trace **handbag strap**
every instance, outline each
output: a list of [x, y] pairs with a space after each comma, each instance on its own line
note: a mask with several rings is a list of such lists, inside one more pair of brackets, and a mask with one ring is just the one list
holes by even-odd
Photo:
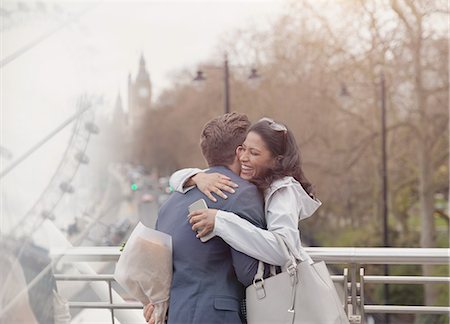
[[[295, 269], [298, 263], [302, 261], [300, 257], [295, 256], [295, 251], [287, 241], [278, 233], [272, 232], [279, 244], [286, 259], [289, 259], [284, 266], [291, 275]], [[258, 269], [254, 277], [254, 283], [263, 279], [264, 273], [264, 263], [260, 260], [258, 264]], [[275, 267], [272, 265], [270, 265], [270, 272], [272, 276], [276, 274]]]
[[302, 260], [302, 259], [288, 241], [281, 235], [277, 233], [273, 232], [272, 231], [273, 234], [276, 238], [282, 250], [285, 257], [288, 261], [286, 262], [285, 267], [290, 274], [292, 270], [296, 269], [298, 262], [299, 264]]

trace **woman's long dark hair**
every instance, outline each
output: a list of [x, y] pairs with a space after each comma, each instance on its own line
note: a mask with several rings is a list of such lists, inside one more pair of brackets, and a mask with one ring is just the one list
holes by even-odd
[[252, 180], [258, 187], [263, 192], [270, 187], [271, 183], [286, 176], [291, 176], [297, 180], [302, 186], [305, 191], [312, 197], [314, 197], [313, 187], [304, 174], [301, 165], [300, 152], [294, 136], [289, 129], [279, 130], [280, 127], [274, 127], [276, 126], [280, 126], [284, 128], [284, 125], [273, 122], [267, 119], [263, 119], [251, 126], [248, 132], [254, 132], [260, 136], [269, 150], [276, 159], [275, 167], [270, 168], [263, 176]]

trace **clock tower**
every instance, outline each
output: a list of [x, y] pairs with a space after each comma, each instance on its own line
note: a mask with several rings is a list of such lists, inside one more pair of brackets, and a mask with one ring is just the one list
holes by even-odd
[[149, 111], [151, 106], [151, 84], [149, 74], [146, 68], [145, 60], [143, 55], [141, 55], [138, 73], [136, 77], [135, 81], [133, 81], [129, 73], [128, 80], [128, 101], [129, 121], [130, 127], [137, 131], [140, 127], [139, 123], [143, 120], [145, 113]]

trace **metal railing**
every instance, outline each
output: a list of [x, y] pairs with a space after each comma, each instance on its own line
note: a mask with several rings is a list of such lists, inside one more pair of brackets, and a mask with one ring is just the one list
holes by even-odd
[[[346, 281], [344, 281], [344, 289], [345, 293], [344, 297], [347, 302], [344, 306], [349, 317], [350, 322], [355, 323], [365, 323], [366, 314], [374, 314], [378, 313], [389, 314], [446, 314], [450, 315], [450, 307], [444, 306], [429, 306], [387, 305], [366, 305], [364, 291], [366, 284], [450, 284], [450, 277], [401, 276], [366, 276], [365, 271], [362, 265], [378, 264], [389, 265], [450, 265], [450, 250], [441, 248], [421, 249], [423, 248], [305, 248], [314, 260], [322, 260], [329, 264], [348, 264], [349, 268], [349, 273]], [[359, 277], [357, 274], [359, 268]]]
[[[331, 275], [333, 282], [343, 286], [343, 305], [351, 323], [365, 323], [366, 314], [374, 314], [378, 313], [391, 314], [445, 314], [450, 315], [450, 307], [425, 305], [426, 306], [398, 305], [366, 305], [364, 292], [366, 284], [445, 284], [450, 285], [450, 277], [404, 276], [382, 276], [366, 275], [362, 265], [378, 264], [399, 265], [397, 264], [420, 265], [428, 264], [435, 265], [450, 265], [450, 249], [438, 248], [431, 249], [411, 248], [322, 248], [307, 247], [306, 250], [314, 261], [324, 261], [328, 264], [338, 264], [346, 266], [342, 275]], [[109, 291], [109, 301], [99, 302], [69, 302], [69, 307], [86, 309], [90, 308], [107, 309], [111, 311], [112, 324], [114, 321], [114, 309], [138, 309], [143, 307], [137, 302], [114, 303], [112, 297], [112, 289], [111, 284], [114, 280], [113, 275], [100, 274], [96, 275], [71, 275], [55, 274], [56, 281], [107, 281]], [[49, 254], [54, 258], [60, 258], [60, 262], [89, 262], [93, 261], [116, 262], [120, 255], [120, 247], [75, 247], [68, 249], [52, 249]]]
[[115, 318], [114, 309], [143, 309], [143, 305], [139, 302], [113, 303], [112, 284], [115, 280], [112, 274], [82, 275], [75, 275], [55, 274], [55, 279], [58, 281], [77, 281], [86, 282], [103, 281], [108, 284], [108, 290], [109, 300], [106, 302], [69, 302], [69, 308], [90, 309], [109, 309], [111, 313], [111, 320], [112, 324], [115, 324]]

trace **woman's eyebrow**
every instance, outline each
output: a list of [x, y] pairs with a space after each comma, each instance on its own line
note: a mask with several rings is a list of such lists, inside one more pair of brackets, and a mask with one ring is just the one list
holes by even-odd
[[259, 148], [255, 147], [250, 147], [247, 149], [254, 151], [261, 152], [261, 150]]
[[259, 152], [262, 151], [256, 147], [250, 146], [248, 146], [244, 144], [240, 145], [245, 149], [251, 150]]

